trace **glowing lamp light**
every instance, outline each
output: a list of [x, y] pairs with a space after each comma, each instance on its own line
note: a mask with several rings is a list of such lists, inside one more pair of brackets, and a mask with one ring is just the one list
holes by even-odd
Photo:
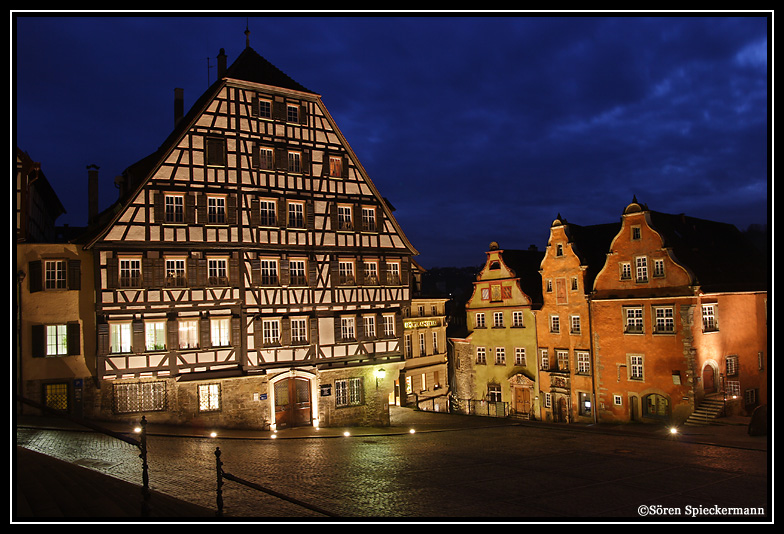
[[350, 436], [350, 432], [346, 431], [342, 434], [347, 437]]
[[142, 428], [138, 426], [136, 427], [135, 427], [133, 431], [135, 432], [133, 433], [140, 433], [142, 429], [140, 429]]
[[671, 435], [676, 435], [678, 433], [678, 429], [675, 427], [671, 427], [669, 431]]
[[217, 433], [214, 431], [213, 430], [210, 434], [210, 437], [213, 438], [217, 437]]
[[385, 376], [386, 372], [384, 368], [377, 368], [375, 372], [376, 384], [376, 388], [378, 388], [378, 386], [379, 380], [383, 379]]
[[415, 433], [415, 429], [411, 428], [409, 431], [410, 434], [414, 434]]

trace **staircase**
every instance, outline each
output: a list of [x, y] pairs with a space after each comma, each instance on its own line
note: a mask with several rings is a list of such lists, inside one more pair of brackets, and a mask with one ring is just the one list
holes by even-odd
[[698, 408], [694, 411], [684, 423], [687, 426], [698, 426], [710, 424], [722, 413], [724, 407], [724, 403], [723, 399], [717, 396], [712, 396], [710, 397], [705, 397]]

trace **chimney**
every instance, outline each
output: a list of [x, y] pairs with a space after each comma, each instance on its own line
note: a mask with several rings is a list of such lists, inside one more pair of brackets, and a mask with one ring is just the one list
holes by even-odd
[[183, 117], [184, 111], [184, 89], [180, 88], [174, 88], [175, 95], [174, 102], [174, 123], [175, 129]]
[[87, 166], [88, 176], [88, 224], [92, 223], [97, 219], [99, 202], [99, 194], [98, 173], [99, 167], [96, 165], [92, 164]]
[[221, 48], [219, 53], [217, 57], [218, 62], [217, 67], [218, 68], [217, 73], [218, 80], [220, 80], [223, 76], [225, 74], [227, 62], [227, 57], [223, 48]]

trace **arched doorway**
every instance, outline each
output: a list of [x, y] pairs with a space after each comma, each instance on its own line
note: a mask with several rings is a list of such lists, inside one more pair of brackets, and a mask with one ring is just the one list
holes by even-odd
[[669, 399], [665, 396], [654, 393], [644, 396], [642, 405], [643, 409], [643, 416], [664, 419], [669, 417]]
[[708, 363], [706, 363], [703, 369], [702, 376], [703, 390], [706, 395], [711, 393], [715, 393], [716, 391], [715, 371], [712, 365]]
[[299, 376], [287, 376], [273, 383], [274, 393], [275, 422], [276, 428], [281, 428], [312, 425], [311, 383], [309, 379]]

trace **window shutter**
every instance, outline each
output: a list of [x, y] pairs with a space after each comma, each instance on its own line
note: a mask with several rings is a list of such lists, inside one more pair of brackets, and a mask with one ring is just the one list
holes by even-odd
[[117, 288], [119, 284], [119, 261], [117, 257], [111, 257], [106, 259], [106, 285], [107, 289]]
[[299, 120], [300, 124], [305, 125], [308, 123], [308, 109], [306, 104], [304, 104], [300, 106], [299, 113]]
[[331, 230], [334, 231], [338, 230], [337, 203], [329, 203], [329, 214]]
[[279, 227], [284, 228], [286, 227], [287, 217], [286, 201], [282, 198], [277, 200], [278, 223]]
[[197, 220], [198, 224], [207, 224], [207, 197], [203, 194], [199, 194], [197, 200]]
[[311, 257], [307, 260], [308, 278], [308, 283], [310, 287], [316, 287], [317, 279], [317, 266], [315, 258]]
[[97, 345], [96, 349], [98, 355], [107, 355], [109, 352], [109, 325], [106, 323], [99, 323], [97, 326]]
[[251, 98], [251, 102], [250, 115], [254, 117], [258, 117], [259, 115], [259, 97], [255, 96]]
[[302, 174], [307, 175], [311, 175], [311, 154], [309, 149], [303, 149], [302, 152], [301, 170]]
[[349, 178], [348, 177], [348, 159], [346, 156], [342, 156], [341, 171], [341, 177], [345, 179]]
[[145, 342], [144, 323], [140, 320], [135, 320], [132, 324], [132, 344], [131, 351], [137, 354], [144, 352], [145, 348]]
[[286, 102], [278, 99], [281, 97], [276, 97], [276, 99], [273, 103], [273, 118], [276, 120], [285, 122], [287, 117], [287, 107]]
[[253, 228], [260, 225], [260, 200], [257, 198], [252, 198], [250, 204], [251, 208], [250, 219], [250, 224]]
[[238, 316], [232, 316], [231, 321], [231, 340], [232, 346], [236, 349], [240, 349], [241, 345], [241, 318]]
[[77, 322], [67, 323], [67, 351], [68, 355], [78, 355], [81, 353], [80, 340], [80, 324]]
[[288, 171], [288, 153], [285, 147], [276, 147], [274, 150], [274, 165], [276, 170], [283, 171]]
[[238, 221], [238, 212], [237, 197], [234, 195], [228, 195], [226, 201], [226, 211], [227, 223], [230, 225], [236, 225]]
[[184, 202], [185, 206], [185, 220], [186, 224], [195, 224], [195, 200], [192, 194], [186, 192]]
[[41, 261], [39, 260], [29, 262], [28, 266], [29, 288], [29, 292], [32, 293], [40, 291], [43, 289], [43, 277]]
[[37, 358], [45, 357], [45, 346], [46, 342], [44, 325], [32, 325], [31, 330], [32, 335], [31, 338], [31, 351], [32, 357]]
[[312, 200], [307, 200], [304, 205], [305, 214], [304, 215], [306, 224], [306, 228], [311, 230], [315, 229], [315, 215], [314, 204]]
[[156, 278], [154, 274], [154, 268], [153, 263], [155, 259], [146, 257], [142, 259], [142, 287], [152, 288], [153, 287], [158, 287], [156, 284]]
[[[316, 347], [318, 344], [318, 317], [314, 316], [310, 317], [308, 322], [310, 330], [310, 335], [309, 339], [312, 346]], [[316, 358], [319, 355], [315, 355]]]
[[260, 146], [254, 142], [251, 148], [251, 167], [257, 169], [260, 167]]
[[341, 318], [338, 316], [334, 316], [334, 326], [335, 338], [335, 342], [338, 343], [342, 341], [341, 332]]
[[153, 218], [156, 223], [165, 223], [164, 195], [162, 191], [154, 191], [153, 194], [154, 195], [153, 202]]
[[261, 273], [260, 260], [258, 258], [250, 260], [251, 266], [251, 284], [257, 286], [260, 284], [261, 278]]
[[280, 259], [279, 264], [279, 285], [286, 286], [290, 285], [290, 266], [289, 259], [286, 254], [283, 254]]
[[170, 350], [175, 350], [179, 349], [179, 326], [176, 313], [171, 313], [167, 315], [167, 348]]
[[68, 290], [81, 290], [81, 273], [80, 268], [81, 260], [68, 260]]
[[289, 346], [291, 343], [291, 332], [290, 317], [283, 317], [281, 320], [281, 346]]
[[239, 263], [240, 261], [237, 256], [230, 257], [228, 262], [229, 270], [229, 285], [236, 287], [238, 287], [242, 285], [240, 277], [240, 267]]
[[210, 320], [208, 316], [202, 316], [199, 321], [200, 335], [200, 348], [211, 348], [210, 325]]

